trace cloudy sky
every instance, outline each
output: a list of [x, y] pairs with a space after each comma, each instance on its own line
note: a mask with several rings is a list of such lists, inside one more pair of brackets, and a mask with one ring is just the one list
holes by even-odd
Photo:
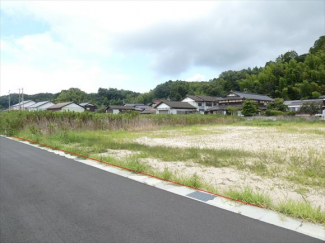
[[268, 61], [289, 50], [296, 50], [300, 55], [307, 52], [317, 38], [325, 34], [325, 0], [291, 1], [134, 1], [1, 1], [1, 77], [0, 96], [9, 92], [18, 92], [18, 88], [24, 87], [25, 93], [32, 94], [42, 92], [56, 92], [73, 87], [77, 87], [87, 92], [97, 92], [99, 87], [125, 89], [141, 92], [148, 91], [160, 83], [170, 80], [204, 81], [217, 77], [224, 70], [238, 70], [249, 67], [262, 66]]

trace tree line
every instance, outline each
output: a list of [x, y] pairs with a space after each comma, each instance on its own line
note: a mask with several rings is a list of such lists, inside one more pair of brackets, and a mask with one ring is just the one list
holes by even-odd
[[[310, 49], [308, 53], [300, 55], [293, 50], [280, 55], [276, 60], [267, 62], [264, 67], [259, 67], [249, 68], [238, 71], [229, 70], [221, 73], [218, 78], [214, 78], [208, 81], [202, 82], [188, 82], [180, 80], [170, 81], [157, 85], [154, 89], [142, 94], [137, 92], [112, 88], [99, 88], [97, 93], [87, 93], [77, 88], [71, 88], [68, 90], [63, 90], [59, 93], [54, 94], [48, 93], [41, 93], [33, 95], [24, 95], [25, 100], [30, 99], [36, 101], [51, 100], [49, 101], [60, 102], [72, 101], [77, 103], [88, 102], [95, 104], [97, 107], [125, 103], [142, 103], [147, 104], [156, 99], [168, 99], [178, 101], [182, 99], [188, 94], [193, 95], [223, 96], [231, 90], [244, 91], [267, 95], [273, 98], [281, 98], [284, 100], [294, 100], [316, 98], [325, 94], [325, 36], [321, 36]], [[0, 97], [0, 109], [8, 108], [8, 95]], [[18, 94], [11, 94], [11, 104], [18, 103]]]

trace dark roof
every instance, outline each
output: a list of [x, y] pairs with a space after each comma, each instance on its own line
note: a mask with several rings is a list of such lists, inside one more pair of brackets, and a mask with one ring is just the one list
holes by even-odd
[[156, 110], [154, 109], [146, 109], [139, 114], [155, 114], [156, 112]]
[[163, 103], [167, 105], [172, 108], [187, 109], [195, 109], [197, 108], [193, 106], [186, 102], [174, 101], [161, 101], [157, 106], [156, 104], [156, 108], [161, 104]]
[[[229, 92], [237, 95], [242, 98], [258, 100], [270, 101], [274, 101], [275, 100], [265, 95], [251, 93], [236, 91], [231, 91]], [[224, 96], [225, 98], [227, 97], [225, 96]]]
[[142, 106], [145, 104], [138, 103], [140, 104], [134, 103], [127, 103], [123, 105], [126, 106], [132, 106], [133, 107], [138, 106]]
[[51, 101], [41, 101], [43, 102], [38, 102], [28, 107], [31, 108], [36, 108], [50, 102]]
[[127, 110], [135, 110], [135, 108], [131, 106], [114, 105], [111, 105], [107, 107], [106, 110], [112, 109]]
[[186, 97], [193, 99], [195, 101], [200, 102], [205, 101], [212, 102], [216, 101], [217, 97], [208, 96], [198, 95], [187, 95]]
[[68, 105], [74, 103], [72, 102], [65, 102], [63, 103], [59, 103], [52, 106], [46, 109], [49, 109], [47, 110], [56, 109], [60, 109]]
[[204, 96], [198, 95], [200, 96], [196, 96], [202, 99], [204, 101], [212, 102], [216, 101], [217, 97], [208, 96]]
[[193, 95], [187, 95], [186, 97], [193, 99], [195, 101], [202, 102], [203, 100], [203, 99], [197, 96]]
[[145, 105], [137, 105], [134, 107], [142, 110], [147, 109], [153, 108], [151, 106]]

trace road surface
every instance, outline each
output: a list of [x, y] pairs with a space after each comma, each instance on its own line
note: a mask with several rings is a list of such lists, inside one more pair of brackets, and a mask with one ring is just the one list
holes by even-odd
[[184, 197], [143, 184], [60, 156], [28, 145], [0, 137], [0, 243], [12, 242], [16, 243], [23, 242], [43, 243], [50, 242], [58, 243], [63, 242], [100, 242], [119, 243], [130, 242], [134, 243], [157, 242], [167, 243], [172, 242], [183, 243], [198, 242], [292, 242], [297, 243], [322, 242], [314, 238], [255, 220]]

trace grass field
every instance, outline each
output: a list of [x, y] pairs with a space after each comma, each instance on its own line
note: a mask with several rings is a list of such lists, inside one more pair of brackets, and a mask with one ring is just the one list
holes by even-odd
[[[156, 125], [147, 127], [143, 126], [139, 128], [136, 121], [132, 126], [110, 128], [97, 127], [92, 124], [84, 129], [74, 126], [70, 129], [58, 129], [56, 124], [52, 121], [50, 126], [40, 118], [39, 123], [31, 123], [23, 128], [10, 131], [15, 135], [66, 150], [88, 156], [174, 181], [224, 195], [275, 210], [284, 214], [316, 223], [325, 224], [325, 123], [320, 122], [288, 121], [248, 121], [240, 119], [224, 118], [199, 118], [183, 116], [167, 123], [145, 123]], [[65, 127], [70, 118], [60, 119]], [[128, 120], [124, 123], [131, 124]]]

